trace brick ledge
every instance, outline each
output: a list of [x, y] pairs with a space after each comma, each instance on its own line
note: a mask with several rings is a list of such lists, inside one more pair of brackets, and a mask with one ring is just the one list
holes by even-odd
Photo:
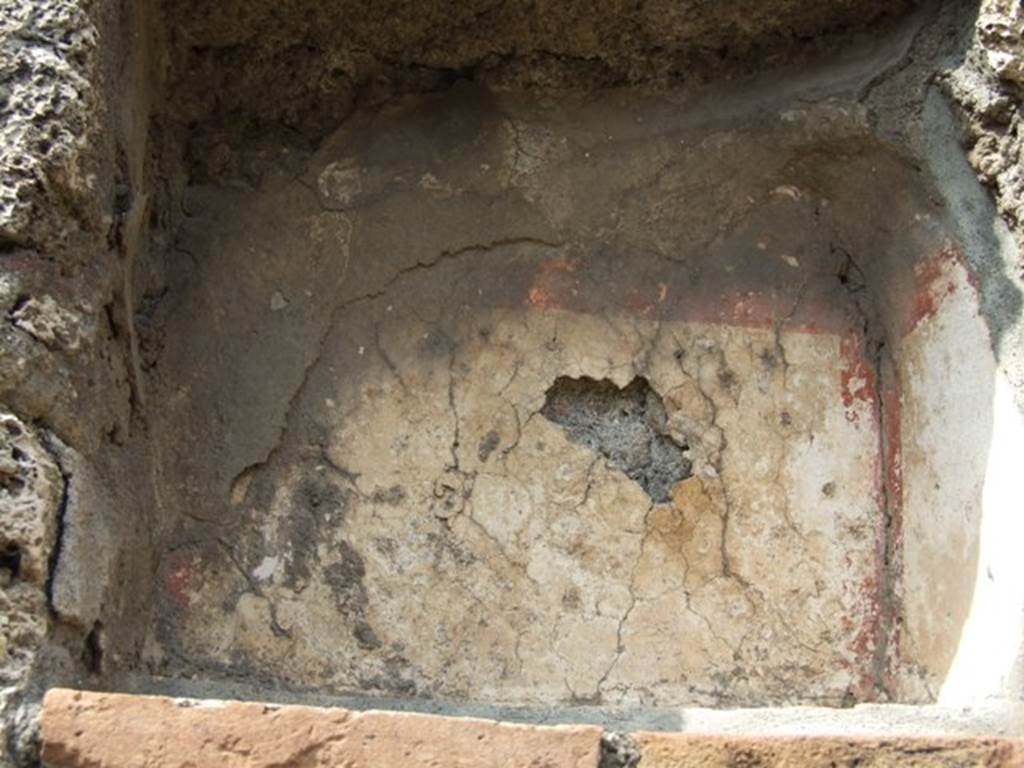
[[[53, 689], [44, 698], [41, 720], [41, 760], [48, 768], [343, 768], [599, 768], [623, 768], [622, 759], [602, 752], [602, 729], [594, 726], [529, 726], [469, 718], [382, 711], [355, 712], [344, 709], [115, 694]], [[1024, 768], [1024, 740], [1003, 738], [891, 737], [754, 737], [639, 732], [629, 737], [640, 752], [640, 768], [789, 768], [823, 766], [870, 768], [907, 765], [913, 768]]]

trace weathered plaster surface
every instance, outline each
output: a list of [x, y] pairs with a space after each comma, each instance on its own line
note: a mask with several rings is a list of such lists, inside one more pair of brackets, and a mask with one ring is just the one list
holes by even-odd
[[[268, 156], [259, 190], [194, 187], [180, 244], [189, 261], [189, 282], [167, 313], [168, 349], [161, 366], [165, 425], [190, 436], [170, 454], [163, 497], [181, 521], [159, 569], [159, 616], [148, 646], [151, 669], [165, 673], [261, 676], [299, 686], [524, 702], [719, 703], [821, 702], [835, 705], [890, 695], [891, 616], [878, 337], [865, 271], [885, 258], [919, 259], [944, 243], [941, 214], [903, 160], [872, 140], [856, 104], [837, 102], [743, 118], [699, 109], [681, 121], [677, 103], [622, 94], [564, 102], [502, 97], [470, 87], [358, 114], [315, 156]], [[621, 389], [642, 376], [664, 403], [669, 434], [693, 466], [665, 504], [543, 415], [546, 393], [560, 377], [612, 382]], [[859, 211], [867, 204], [887, 223], [885, 237]], [[878, 188], [901, 192], [880, 200]]]
[[[440, 695], [540, 701], [563, 700], [716, 701], [720, 686], [738, 697], [757, 697], [761, 686], [783, 700], [790, 685], [821, 686], [820, 700], [841, 701], [866, 660], [857, 654], [880, 516], [871, 496], [873, 478], [860, 471], [877, 447], [869, 403], [843, 407], [839, 337], [735, 331], [710, 325], [638, 322], [612, 315], [605, 322], [558, 311], [480, 313], [463, 323], [446, 316], [425, 324], [414, 318], [431, 307], [406, 305], [369, 332], [349, 331], [369, 359], [352, 386], [352, 348], [339, 350], [351, 371], [308, 418], [322, 426], [324, 455], [268, 472], [253, 469], [236, 495], [238, 512], [253, 532], [215, 549], [183, 547], [172, 560], [196, 585], [175, 596], [186, 606], [171, 615], [192, 658], [240, 653], [293, 680], [349, 687], [425, 689]], [[695, 475], [675, 486], [672, 503], [654, 504], [640, 487], [539, 415], [545, 389], [559, 375], [607, 378], [624, 385], [635, 375], [647, 375], [665, 396], [671, 433], [692, 448]], [[796, 683], [776, 668], [798, 661], [808, 669]], [[244, 570], [223, 572], [223, 557], [238, 557]], [[835, 616], [850, 616], [847, 626], [836, 626]]]

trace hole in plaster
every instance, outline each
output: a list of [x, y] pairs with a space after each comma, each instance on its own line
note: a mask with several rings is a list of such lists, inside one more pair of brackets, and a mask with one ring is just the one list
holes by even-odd
[[559, 377], [547, 391], [545, 404], [541, 412], [547, 419], [561, 426], [572, 441], [584, 446], [606, 458], [610, 466], [621, 471], [640, 485], [655, 503], [670, 502], [675, 484], [691, 475], [692, 463], [686, 456], [687, 446], [678, 442], [667, 434], [667, 417], [662, 399], [642, 376], [635, 378], [623, 389], [606, 379]]

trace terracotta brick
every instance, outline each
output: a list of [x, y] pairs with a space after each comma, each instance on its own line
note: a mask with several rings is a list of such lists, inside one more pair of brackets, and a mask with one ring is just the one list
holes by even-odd
[[592, 727], [535, 727], [472, 719], [389, 712], [352, 712], [347, 710], [234, 702], [193, 702], [157, 697], [93, 693], [56, 689], [46, 694], [42, 715], [42, 762], [50, 768], [277, 768], [470, 768], [597, 768], [600, 751], [600, 729]]
[[642, 753], [641, 768], [854, 768], [887, 768], [892, 765], [904, 768], [1017, 768], [1024, 765], [1024, 740], [992, 738], [951, 738], [935, 737], [899, 738], [809, 737], [746, 737], [640, 733], [635, 736]]

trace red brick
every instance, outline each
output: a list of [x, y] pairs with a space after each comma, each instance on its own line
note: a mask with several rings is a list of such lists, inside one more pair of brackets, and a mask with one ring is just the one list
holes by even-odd
[[51, 768], [287, 768], [521, 768], [598, 768], [601, 729], [590, 727], [535, 727], [472, 719], [389, 712], [356, 713], [347, 710], [234, 702], [187, 702], [170, 698], [82, 692], [54, 689], [45, 696], [42, 715], [42, 761]]
[[944, 738], [767, 737], [711, 736], [680, 734], [641, 733], [635, 737], [642, 751], [641, 768], [854, 768], [886, 768], [893, 766], [908, 768], [1018, 768], [1024, 765], [1024, 740], [992, 738]]

